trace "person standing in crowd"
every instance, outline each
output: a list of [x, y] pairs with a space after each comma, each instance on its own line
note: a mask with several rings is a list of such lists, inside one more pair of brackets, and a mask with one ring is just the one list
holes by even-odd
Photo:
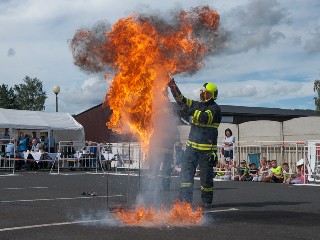
[[11, 139], [7, 145], [6, 144], [5, 152], [5, 156], [7, 157], [9, 157], [13, 158], [14, 156], [15, 149], [16, 139]]
[[19, 156], [23, 158], [23, 152], [26, 151], [27, 151], [27, 139], [25, 137], [24, 133], [22, 132], [21, 131], [17, 142], [18, 148], [18, 153], [21, 155]]
[[232, 134], [232, 133], [231, 129], [227, 128], [225, 131], [225, 136], [223, 140], [223, 144], [224, 144], [223, 148], [223, 152], [225, 163], [225, 164], [230, 165], [234, 164], [233, 163], [233, 146], [235, 142], [235, 138]]
[[211, 208], [213, 199], [213, 168], [217, 163], [217, 146], [218, 130], [221, 120], [221, 110], [219, 106], [215, 101], [218, 95], [218, 89], [216, 85], [212, 83], [205, 83], [200, 90], [200, 101], [194, 101], [183, 96], [180, 91], [173, 78], [170, 78], [168, 85], [174, 98], [181, 108], [184, 113], [192, 117], [191, 127], [186, 145], [187, 145], [184, 159], [182, 160], [181, 179], [180, 193], [179, 195], [180, 201], [192, 203], [194, 178], [197, 167], [199, 163], [200, 170], [201, 194], [202, 203], [204, 208]]
[[1, 147], [1, 151], [4, 155], [5, 151], [5, 144], [9, 142], [8, 140], [10, 139], [9, 130], [8, 128], [5, 128], [5, 132], [0, 136], [0, 140], [2, 144]]
[[55, 139], [53, 134], [53, 130], [50, 131], [50, 136], [45, 138], [45, 147], [48, 152], [53, 153], [55, 152]]
[[23, 132], [20, 132], [18, 140], [17, 139], [18, 153], [20, 158], [24, 159], [25, 160], [20, 161], [19, 160], [18, 167], [21, 168], [23, 167], [23, 164], [27, 169], [28, 167], [28, 163], [26, 159], [25, 159], [24, 158], [24, 154], [23, 152], [27, 151], [27, 138], [26, 140], [25, 136]]
[[30, 139], [30, 135], [29, 134], [25, 134], [26, 143], [27, 149], [27, 150], [31, 150], [32, 143], [32, 139]]
[[36, 139], [38, 144], [39, 143], [41, 142], [41, 139], [37, 137], [37, 133], [36, 132], [32, 132], [32, 140], [35, 139]]

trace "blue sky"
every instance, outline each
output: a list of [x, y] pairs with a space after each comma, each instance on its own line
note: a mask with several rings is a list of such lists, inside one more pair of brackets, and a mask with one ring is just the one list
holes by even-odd
[[199, 89], [204, 82], [210, 81], [216, 83], [219, 89], [218, 104], [299, 109], [315, 109], [313, 85], [315, 79], [320, 79], [320, 0], [218, 0], [196, 1], [192, 0], [176, 1], [169, 0], [155, 1], [145, 0], [139, 1], [84, 0], [54, 1], [32, 0], [0, 1], [0, 59], [1, 67], [0, 76], [1, 82], [11, 87], [22, 82], [25, 76], [36, 77], [42, 81], [48, 96], [45, 105], [47, 111], [55, 111], [55, 96], [52, 91], [53, 86], [58, 85], [62, 88], [59, 97], [59, 111], [77, 114], [104, 101], [108, 86], [102, 75], [87, 74], [74, 65], [68, 42], [79, 28], [90, 28], [100, 20], [113, 24], [120, 18], [129, 16], [134, 12], [147, 12], [166, 14], [171, 10], [181, 8], [188, 10], [192, 7], [208, 4], [221, 15], [221, 26], [228, 34], [228, 40], [223, 49], [219, 49], [219, 53], [206, 60], [204, 67], [193, 76], [174, 76], [185, 97], [199, 99]]

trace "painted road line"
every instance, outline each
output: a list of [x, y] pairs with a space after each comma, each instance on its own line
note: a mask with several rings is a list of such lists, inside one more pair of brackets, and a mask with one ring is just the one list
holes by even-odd
[[204, 213], [210, 213], [223, 212], [236, 211], [240, 210], [236, 208], [230, 208], [228, 209], [222, 209], [210, 210], [206, 210], [202, 212]]
[[8, 190], [16, 190], [31, 189], [48, 189], [48, 187], [31, 187], [23, 188], [14, 187], [10, 188], [3, 188], [1, 189]]
[[10, 231], [17, 230], [30, 229], [34, 228], [38, 228], [54, 226], [60, 226], [65, 225], [78, 224], [89, 223], [103, 221], [101, 220], [86, 220], [82, 221], [66, 222], [57, 223], [45, 224], [34, 225], [24, 226], [17, 227], [5, 228], [0, 229], [0, 232]]
[[[27, 229], [38, 228], [56, 226], [69, 225], [76, 224], [80, 224], [91, 223], [95, 222], [104, 221], [104, 219], [99, 219], [101, 220], [88, 220], [69, 222], [63, 222], [59, 223], [43, 224], [33, 225], [16, 227], [6, 228], [4, 228], [0, 229], [0, 232], [10, 231]], [[240, 209], [232, 208], [229, 209], [225, 209], [208, 211], [204, 211], [204, 213], [225, 212], [230, 211], [236, 211]]]
[[292, 184], [292, 186], [305, 186], [316, 187], [320, 187], [320, 184], [314, 183], [312, 184]]
[[43, 198], [45, 199], [29, 199], [11, 200], [6, 200], [0, 201], [0, 203], [8, 203], [25, 202], [31, 202], [44, 201], [48, 201], [65, 200], [72, 200], [85, 199], [102, 198], [122, 197], [124, 196], [122, 195], [110, 195], [108, 196], [87, 196], [70, 198], [64, 197], [66, 198], [53, 198], [49, 199]]

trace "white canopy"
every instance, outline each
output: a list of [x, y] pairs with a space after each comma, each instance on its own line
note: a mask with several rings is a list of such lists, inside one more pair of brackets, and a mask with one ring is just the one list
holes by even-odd
[[69, 113], [55, 112], [30, 111], [24, 110], [18, 110], [6, 109], [0, 108], [0, 128], [9, 128], [10, 132], [14, 134], [14, 130], [19, 130], [23, 131], [27, 130], [44, 131], [50, 132], [52, 129], [57, 142], [60, 141], [70, 141], [68, 140], [77, 141], [84, 141], [84, 130], [83, 126], [76, 121]]

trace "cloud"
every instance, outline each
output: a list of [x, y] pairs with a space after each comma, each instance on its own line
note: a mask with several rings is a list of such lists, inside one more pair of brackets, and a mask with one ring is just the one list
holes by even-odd
[[[294, 100], [300, 98], [312, 99], [314, 94], [313, 89], [313, 81], [299, 82], [294, 82], [287, 80], [272, 79], [268, 80], [254, 80], [234, 81], [222, 82], [218, 84], [219, 93], [217, 103], [224, 105], [253, 106], [259, 106], [270, 107], [275, 106], [275, 103], [287, 100]], [[202, 83], [179, 83], [178, 79], [178, 85], [183, 95], [190, 99], [199, 101], [199, 91]], [[300, 102], [300, 105], [310, 105], [310, 102]], [[174, 101], [172, 97], [170, 101]], [[191, 92], [190, 89], [194, 89]]]
[[295, 99], [299, 97], [308, 97], [312, 98], [313, 92], [313, 81], [303, 82], [295, 82], [283, 80], [267, 80], [263, 81], [253, 80], [247, 80], [249, 81], [237, 82], [233, 82], [221, 85], [219, 91], [222, 102], [223, 101], [231, 98], [236, 99], [240, 99], [245, 102], [254, 101], [249, 105], [256, 104], [264, 104], [271, 103], [288, 99]]
[[16, 53], [14, 48], [9, 48], [7, 53], [8, 57], [11, 57], [15, 55]]
[[108, 84], [104, 79], [97, 77], [91, 77], [83, 82], [82, 85], [76, 88], [72, 88], [66, 89], [61, 92], [61, 104], [62, 110], [73, 109], [71, 108], [77, 109], [76, 113], [78, 113], [101, 103], [104, 101], [104, 98], [108, 89]]
[[314, 30], [314, 31], [310, 33], [312, 37], [313, 38], [308, 39], [306, 42], [305, 46], [305, 50], [310, 53], [316, 53], [320, 52], [320, 26], [317, 26]]
[[[87, 75], [74, 65], [68, 43], [77, 29], [91, 27], [99, 20], [107, 20], [112, 24], [122, 17], [127, 17], [135, 11], [142, 12], [168, 12], [172, 9], [181, 8], [187, 10], [198, 5], [208, 4], [214, 8], [220, 13], [223, 29], [226, 36], [219, 54], [208, 60], [205, 67], [193, 76], [185, 76], [177, 77], [178, 84], [185, 96], [195, 100], [199, 99], [199, 90], [202, 84], [207, 81], [212, 81], [218, 85], [219, 89], [218, 103], [223, 104], [250, 106], [267, 106], [272, 107], [279, 106], [295, 108], [298, 101], [300, 106], [313, 109], [313, 81], [319, 77], [320, 20], [319, 11], [320, 4], [318, 0], [303, 1], [299, 0], [235, 0], [231, 1], [219, 0], [199, 1], [185, 0], [178, 3], [169, 0], [155, 1], [139, 0], [139, 3], [135, 1], [124, 1], [96, 0], [92, 1], [76, 0], [67, 1], [63, 0], [50, 1], [34, 0], [10, 0], [0, 2], [0, 34], [2, 38], [0, 43], [2, 68], [0, 76], [4, 84], [11, 86], [21, 83], [25, 76], [37, 77], [44, 83], [44, 88], [48, 95], [46, 102], [46, 111], [55, 111], [55, 96], [52, 92], [53, 85], [60, 85], [61, 89], [59, 96], [59, 110], [76, 114], [102, 102], [108, 87], [103, 77], [94, 77]], [[12, 55], [10, 47], [16, 53]]]
[[227, 13], [225, 14], [226, 22], [223, 26], [226, 32], [226, 40], [223, 50], [227, 53], [232, 54], [244, 52], [254, 49], [259, 50], [262, 48], [266, 48], [276, 43], [281, 39], [285, 38], [285, 34], [277, 29], [277, 27], [283, 24], [287, 25], [290, 24], [288, 9], [282, 8], [278, 1], [274, 0], [266, 1], [262, 0], [256, 1], [251, 0], [246, 6], [243, 6], [232, 9]]

